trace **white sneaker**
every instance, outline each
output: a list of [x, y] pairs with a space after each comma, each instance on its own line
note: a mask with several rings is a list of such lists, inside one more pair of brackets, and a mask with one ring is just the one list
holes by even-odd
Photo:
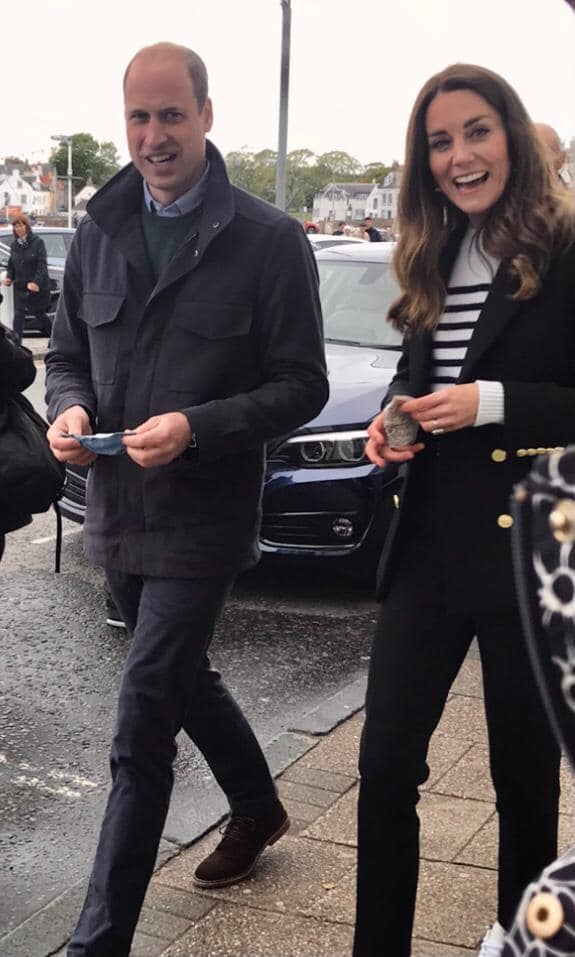
[[484, 937], [480, 947], [478, 957], [498, 957], [502, 954], [505, 937], [506, 932], [500, 923], [496, 922], [489, 930]]

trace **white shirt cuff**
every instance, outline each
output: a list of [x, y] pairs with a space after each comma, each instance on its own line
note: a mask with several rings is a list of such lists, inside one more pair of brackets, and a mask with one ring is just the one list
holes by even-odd
[[482, 426], [488, 424], [504, 424], [504, 391], [503, 384], [497, 381], [481, 380], [476, 380], [479, 392], [478, 410], [474, 426]]

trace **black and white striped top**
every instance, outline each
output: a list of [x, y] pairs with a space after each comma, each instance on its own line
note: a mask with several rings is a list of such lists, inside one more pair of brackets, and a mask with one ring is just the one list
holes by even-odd
[[479, 248], [475, 230], [470, 228], [466, 233], [450, 276], [443, 314], [434, 333], [431, 390], [437, 391], [457, 382], [474, 328], [498, 267], [498, 261]]

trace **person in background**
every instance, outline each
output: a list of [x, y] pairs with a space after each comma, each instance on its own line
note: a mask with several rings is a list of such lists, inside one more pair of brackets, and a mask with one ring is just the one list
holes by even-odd
[[379, 230], [374, 227], [372, 219], [369, 217], [365, 217], [362, 223], [362, 228], [364, 232], [367, 236], [370, 242], [381, 242], [382, 238]]
[[[415, 101], [407, 133], [405, 169], [399, 195], [399, 239], [394, 261], [401, 292], [387, 316], [405, 335], [403, 352], [380, 413], [368, 428], [367, 457], [378, 466], [405, 464], [406, 474], [395, 521], [388, 534], [378, 571], [377, 594], [381, 606], [370, 664], [365, 723], [360, 750], [357, 911], [354, 957], [409, 957], [419, 865], [418, 789], [428, 778], [427, 754], [430, 738], [441, 717], [450, 688], [475, 636], [481, 659], [492, 778], [496, 794], [499, 829], [497, 920], [481, 942], [480, 957], [498, 957], [524, 887], [556, 855], [560, 754], [540, 700], [522, 632], [512, 571], [509, 502], [513, 487], [528, 471], [532, 456], [575, 441], [575, 220], [572, 206], [546, 158], [532, 122], [516, 92], [501, 76], [479, 66], [456, 64], [428, 79]], [[417, 433], [404, 448], [393, 448], [386, 407], [392, 400]]]
[[334, 229], [332, 234], [338, 236], [345, 235], [345, 222], [344, 222], [339, 221], [336, 225], [336, 229]]
[[559, 177], [561, 178], [561, 173], [566, 161], [566, 152], [559, 136], [555, 130], [549, 125], [542, 123], [535, 123], [534, 125], [538, 136], [549, 151], [553, 166]]
[[[317, 269], [312, 249], [298, 221], [230, 184], [222, 156], [207, 138], [213, 115], [205, 64], [193, 50], [162, 42], [139, 51], [129, 63], [124, 78], [125, 121], [131, 162], [92, 197], [69, 250], [50, 351], [46, 357], [49, 441], [59, 460], [91, 465], [83, 543], [89, 559], [105, 568], [109, 588], [131, 638], [119, 694], [118, 715], [111, 756], [112, 784], [86, 898], [68, 950], [69, 957], [127, 957], [170, 805], [177, 734], [182, 727], [202, 752], [229, 801], [231, 815], [217, 848], [195, 868], [194, 883], [209, 890], [234, 883], [250, 875], [263, 851], [284, 834], [290, 824], [259, 743], [240, 708], [208, 660], [214, 627], [237, 573], [256, 564], [266, 443], [316, 417], [328, 398]], [[79, 441], [97, 431], [122, 433], [116, 455], [96, 455]]]
[[14, 331], [20, 342], [24, 333], [25, 317], [27, 312], [34, 314], [39, 322], [43, 333], [49, 337], [51, 330], [51, 322], [46, 313], [50, 303], [50, 289], [46, 250], [43, 240], [33, 233], [31, 222], [28, 216], [21, 214], [12, 221], [14, 236], [6, 271], [7, 275], [3, 282], [5, 286], [14, 285]]
[[[20, 344], [14, 332], [0, 324], [0, 418], [5, 400], [12, 394], [22, 392], [32, 384], [35, 378], [36, 370], [32, 353]], [[9, 502], [1, 501], [0, 506], [0, 560], [4, 551], [6, 534], [28, 524], [32, 521], [32, 516], [24, 514], [15, 514], [13, 505]]]

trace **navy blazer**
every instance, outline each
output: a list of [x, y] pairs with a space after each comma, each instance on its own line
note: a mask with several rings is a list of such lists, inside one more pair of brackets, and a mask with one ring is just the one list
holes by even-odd
[[[504, 383], [504, 424], [467, 428], [435, 437], [420, 433], [427, 448], [404, 468], [405, 478], [396, 511], [384, 547], [377, 578], [377, 595], [380, 600], [386, 595], [401, 547], [403, 520], [415, 503], [409, 501], [414, 474], [425, 468], [432, 452], [440, 480], [436, 504], [447, 547], [454, 557], [453, 570], [457, 587], [466, 588], [470, 581], [497, 607], [508, 607], [514, 600], [510, 547], [511, 518], [509, 500], [514, 485], [523, 478], [537, 454], [546, 454], [575, 441], [575, 244], [554, 257], [537, 296], [525, 302], [511, 298], [512, 286], [505, 263], [501, 264], [478, 319], [457, 382], [464, 383], [482, 379]], [[386, 398], [394, 394], [426, 395], [430, 390], [433, 336], [426, 331], [406, 336], [403, 352]], [[448, 245], [441, 263], [443, 274], [449, 277], [460, 239]]]

